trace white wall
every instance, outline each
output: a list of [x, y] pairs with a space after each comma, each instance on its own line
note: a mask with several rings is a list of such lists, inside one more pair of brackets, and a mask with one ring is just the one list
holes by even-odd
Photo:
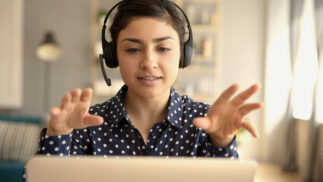
[[[222, 50], [222, 90], [237, 82], [240, 86], [240, 91], [255, 83], [259, 83], [263, 85], [264, 75], [265, 55], [264, 57], [265, 43], [265, 25], [266, 13], [265, 8], [266, 4], [266, 0], [223, 0], [223, 9]], [[247, 118], [255, 124], [260, 134], [260, 138], [254, 139], [251, 135], [247, 134], [243, 137], [244, 140], [239, 151], [241, 158], [249, 158], [260, 159], [259, 148], [262, 141], [263, 109], [250, 114]], [[249, 101], [263, 101], [263, 88], [259, 93], [248, 100]]]

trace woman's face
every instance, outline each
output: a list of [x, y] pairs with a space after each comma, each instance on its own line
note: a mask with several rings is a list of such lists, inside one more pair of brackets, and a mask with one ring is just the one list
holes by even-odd
[[117, 41], [117, 56], [121, 74], [124, 81], [128, 87], [128, 91], [139, 96], [148, 97], [154, 97], [159, 96], [162, 94], [169, 94], [170, 88], [176, 79], [179, 67], [180, 51], [179, 37], [176, 31], [172, 27], [172, 26], [164, 21], [154, 18], [148, 18], [145, 17], [141, 18], [134, 18], [119, 34]]

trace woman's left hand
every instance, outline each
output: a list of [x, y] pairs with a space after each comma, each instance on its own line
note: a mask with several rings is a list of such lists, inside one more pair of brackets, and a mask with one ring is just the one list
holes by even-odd
[[262, 103], [245, 103], [245, 101], [259, 90], [260, 86], [257, 84], [253, 85], [230, 100], [233, 95], [238, 89], [238, 85], [234, 84], [224, 91], [220, 96], [213, 104], [208, 111], [207, 116], [203, 117], [199, 117], [195, 118], [193, 122], [196, 127], [204, 129], [207, 132], [211, 139], [213, 144], [220, 147], [226, 147], [231, 143], [234, 136], [235, 132], [242, 128], [244, 128], [250, 132], [254, 137], [259, 137], [254, 126], [252, 123], [244, 119], [247, 114], [254, 110], [262, 108]]

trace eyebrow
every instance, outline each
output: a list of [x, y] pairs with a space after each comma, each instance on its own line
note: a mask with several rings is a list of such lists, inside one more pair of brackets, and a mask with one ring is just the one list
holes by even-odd
[[[166, 37], [162, 37], [154, 39], [153, 42], [156, 42], [154, 43], [159, 42], [169, 39], [175, 40], [173, 38], [169, 36], [164, 36]], [[138, 43], [142, 43], [142, 41], [138, 39], [132, 38], [125, 38], [127, 39], [123, 39], [122, 42], [124, 41], [128, 41]]]

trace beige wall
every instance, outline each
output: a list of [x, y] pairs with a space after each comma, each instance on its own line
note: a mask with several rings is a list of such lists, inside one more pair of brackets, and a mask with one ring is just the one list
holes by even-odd
[[24, 19], [25, 23], [24, 38], [24, 74], [23, 107], [19, 112], [30, 115], [43, 115], [44, 111], [44, 104], [43, 99], [44, 95], [44, 63], [37, 58], [35, 52], [38, 45], [42, 40], [45, 31], [50, 30], [54, 32], [58, 42], [62, 46], [63, 52], [61, 59], [56, 62], [52, 63], [51, 72], [49, 104], [51, 107], [60, 103], [61, 96], [66, 92], [76, 87], [88, 87], [90, 83], [89, 71], [90, 61], [90, 0], [69, 1], [61, 0], [25, 0]]
[[[89, 73], [90, 45], [90, 1], [86, 0], [80, 0], [76, 2], [61, 0], [52, 1], [48, 0], [26, 0], [25, 4], [24, 57], [24, 104], [20, 112], [26, 114], [43, 114], [44, 64], [38, 60], [35, 54], [35, 49], [42, 39], [43, 33], [47, 30], [53, 30], [64, 51], [62, 59], [52, 65], [51, 80], [51, 84], [50, 107], [58, 104], [62, 95], [67, 91], [76, 87], [87, 87], [90, 83]], [[222, 70], [222, 90], [226, 88], [233, 83], [239, 83], [243, 89], [254, 83], [263, 83], [265, 32], [265, 10], [266, 0], [223, 0], [222, 59], [223, 57]], [[259, 145], [261, 139], [254, 139], [247, 133], [244, 143], [241, 148], [242, 157], [259, 159]], [[262, 111], [258, 111], [247, 117], [255, 123], [259, 131], [261, 131], [263, 116]], [[263, 93], [261, 92], [255, 96], [250, 100], [257, 101], [262, 101]]]
[[[222, 63], [222, 90], [234, 83], [240, 84], [240, 90], [244, 89], [254, 83], [259, 83], [264, 86], [263, 82], [265, 59], [264, 61], [265, 40], [266, 0], [223, 0], [223, 6], [222, 53], [223, 60]], [[244, 138], [243, 144], [240, 148], [241, 158], [251, 158], [260, 159], [259, 149], [262, 138], [262, 133], [260, 139], [253, 139], [248, 133]], [[263, 119], [263, 110], [248, 115], [248, 119], [255, 123], [259, 132], [262, 132]], [[263, 88], [258, 94], [252, 97], [249, 101], [263, 101]]]

